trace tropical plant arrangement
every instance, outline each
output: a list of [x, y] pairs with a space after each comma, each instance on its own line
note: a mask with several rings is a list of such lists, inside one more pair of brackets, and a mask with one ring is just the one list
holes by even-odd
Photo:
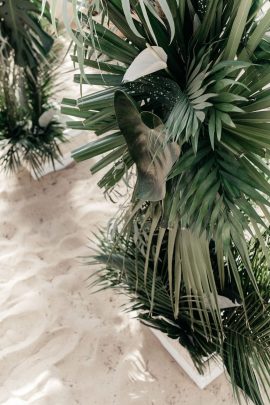
[[64, 141], [62, 125], [54, 118], [52, 104], [57, 67], [59, 63], [58, 54], [59, 45], [55, 42], [49, 33], [50, 21], [49, 7], [44, 10], [43, 19], [40, 20], [42, 2], [38, 0], [33, 1], [25, 0], [20, 2], [13, 0], [0, 3], [0, 61], [1, 65], [0, 78], [0, 143], [2, 151], [0, 159], [0, 163], [5, 170], [14, 171], [18, 170], [22, 164], [29, 166], [37, 176], [41, 173], [44, 163], [49, 162], [53, 164], [61, 155], [58, 143]]
[[[100, 159], [91, 169], [93, 173], [108, 168], [98, 184], [110, 195], [121, 180], [127, 182], [134, 167], [137, 173], [135, 186], [128, 183], [132, 195], [128, 209], [116, 218], [112, 231], [99, 235], [100, 252], [96, 257], [96, 262], [103, 265], [93, 282], [103, 288], [118, 288], [130, 297], [129, 310], [135, 310], [139, 319], [146, 324], [162, 331], [186, 347], [199, 371], [203, 373], [203, 358], [210, 355], [221, 356], [239, 402], [242, 394], [256, 404], [261, 405], [270, 400], [270, 342], [269, 239], [270, 173], [268, 162], [270, 147], [270, 42], [269, 37], [270, 11], [265, 9], [269, 1], [255, 0], [161, 0], [157, 1], [139, 0], [95, 0], [87, 10], [78, 8], [74, 18], [77, 28], [71, 32], [75, 45], [72, 60], [80, 64], [81, 74], [75, 76], [75, 82], [88, 85], [101, 85], [100, 91], [87, 94], [77, 100], [63, 99], [62, 111], [79, 119], [67, 124], [72, 128], [90, 130], [96, 133], [98, 139], [74, 151], [73, 156], [78, 162], [100, 155]], [[96, 68], [96, 73], [87, 74], [87, 67]], [[99, 12], [98, 20], [93, 17], [94, 10]]]

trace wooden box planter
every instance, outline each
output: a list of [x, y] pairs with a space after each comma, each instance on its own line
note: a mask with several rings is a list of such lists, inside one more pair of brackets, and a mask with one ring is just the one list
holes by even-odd
[[151, 331], [156, 337], [162, 345], [185, 372], [196, 384], [200, 389], [204, 389], [207, 386], [224, 372], [223, 364], [222, 364], [221, 360], [214, 360], [210, 357], [205, 359], [205, 370], [204, 375], [199, 374], [195, 367], [189, 354], [187, 350], [176, 340], [170, 338], [165, 334], [156, 329], [150, 328]]

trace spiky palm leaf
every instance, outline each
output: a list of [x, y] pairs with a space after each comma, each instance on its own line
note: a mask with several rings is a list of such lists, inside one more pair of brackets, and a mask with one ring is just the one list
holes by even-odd
[[[209, 305], [209, 301], [200, 299], [195, 295], [189, 296], [184, 280], [181, 281], [181, 297], [178, 303], [179, 315], [176, 320], [171, 309], [170, 288], [170, 282], [166, 268], [168, 263], [166, 255], [167, 233], [160, 250], [160, 259], [156, 271], [154, 306], [151, 300], [151, 292], [155, 270], [155, 256], [151, 254], [148, 264], [149, 271], [145, 280], [144, 273], [145, 257], [143, 253], [143, 244], [145, 249], [147, 241], [142, 241], [138, 252], [138, 241], [134, 242], [134, 234], [127, 238], [114, 231], [113, 236], [99, 235], [99, 253], [95, 255], [95, 264], [103, 264], [102, 268], [94, 275], [95, 279], [93, 285], [100, 289], [109, 288], [115, 288], [129, 297], [129, 303], [125, 305], [128, 311], [135, 311], [138, 318], [147, 325], [159, 329], [170, 337], [179, 341], [189, 352], [199, 372], [204, 373], [204, 358], [210, 356], [221, 357], [231, 379], [237, 397], [240, 403], [243, 395], [252, 399], [255, 405], [262, 405], [269, 399], [270, 323], [269, 290], [270, 276], [269, 269], [258, 240], [253, 238], [249, 244], [249, 257], [252, 262], [255, 276], [263, 299], [263, 304], [259, 299], [252, 285], [245, 276], [244, 268], [238, 267], [239, 275], [245, 294], [242, 301], [237, 292], [238, 287], [234, 281], [226, 278], [223, 288], [218, 287], [219, 300], [221, 304], [226, 296], [232, 306], [226, 304], [221, 312], [221, 324], [216, 323], [209, 308], [207, 313], [210, 339], [207, 338], [203, 317], [205, 303]], [[219, 274], [214, 246], [212, 241], [210, 246], [213, 275], [218, 285]], [[269, 240], [269, 231], [263, 235]], [[239, 304], [235, 306], [237, 300]]]
[[[126, 119], [130, 119], [130, 137], [134, 130], [133, 124], [135, 111], [155, 113], [163, 123], [166, 133], [162, 142], [165, 149], [169, 142], [177, 142], [182, 152], [167, 179], [167, 191], [164, 200], [143, 203], [133, 198], [135, 206], [123, 217], [123, 235], [135, 234], [137, 244], [141, 235], [147, 235], [142, 271], [145, 283], [148, 278], [151, 253], [154, 245], [155, 249], [150, 295], [150, 309], [153, 310], [157, 292], [156, 277], [160, 258], [165, 256], [169, 299], [174, 322], [181, 318], [180, 306], [183, 284], [187, 294], [197, 297], [196, 305], [204, 303], [199, 312], [203, 333], [206, 339], [213, 325], [224, 333], [224, 324], [218, 301], [218, 291], [226, 287], [226, 280], [231, 279], [240, 298], [244, 303], [247, 289], [242, 279], [247, 280], [259, 306], [263, 299], [248, 251], [248, 240], [256, 235], [266, 262], [270, 264], [268, 249], [264, 241], [263, 230], [269, 226], [269, 179], [270, 172], [268, 167], [270, 118], [269, 110], [270, 104], [269, 89], [264, 87], [270, 83], [269, 62], [269, 44], [270, 10], [263, 14], [260, 9], [267, 2], [247, 0], [236, 2], [232, 0], [173, 1], [167, 2], [105, 0], [101, 3], [103, 16], [109, 24], [96, 23], [91, 17], [79, 12], [80, 23], [76, 37], [76, 45], [73, 60], [79, 64], [102, 70], [94, 74], [83, 73], [74, 80], [89, 85], [99, 85], [106, 88], [74, 100], [64, 99], [62, 111], [83, 119], [69, 124], [73, 128], [94, 130], [100, 139], [75, 151], [73, 157], [79, 161], [107, 153], [94, 167], [95, 171], [108, 165], [113, 165], [100, 182], [107, 192], [116, 184], [135, 161], [138, 171], [145, 161], [144, 154], [131, 154], [126, 133], [122, 134], [115, 94], [120, 89], [128, 98], [132, 97], [137, 106]], [[162, 48], [167, 56], [167, 68], [158, 72], [153, 67], [152, 74], [144, 77], [143, 64], [137, 79], [131, 82], [122, 81], [130, 66], [138, 63], [136, 58], [147, 46], [150, 52], [155, 52], [154, 45]], [[256, 382], [249, 390], [242, 380], [239, 360], [239, 378], [232, 378], [256, 403], [262, 404]], [[214, 243], [216, 268], [211, 261], [210, 243]], [[249, 317], [249, 304], [241, 306], [242, 316]], [[227, 351], [230, 362], [234, 353]], [[210, 308], [205, 305], [207, 295]], [[193, 322], [197, 317], [191, 311]], [[232, 373], [232, 367], [228, 364], [228, 371]], [[188, 308], [194, 304], [190, 299]], [[149, 156], [155, 155], [151, 149]], [[249, 375], [254, 380], [254, 374]]]
[[[0, 51], [6, 59], [12, 52], [14, 52], [16, 64], [20, 66], [28, 66], [31, 68], [35, 67], [40, 59], [44, 59], [50, 50], [53, 44], [53, 38], [45, 31], [40, 23], [39, 19], [41, 11], [41, 0], [20, 0], [19, 2], [15, 0], [2, 1], [0, 7], [0, 19], [1, 23], [0, 28], [0, 45], [1, 43]], [[49, 22], [50, 16], [48, 7], [44, 7], [44, 16]]]
[[[0, 163], [3, 168], [8, 171], [17, 171], [24, 162], [38, 176], [41, 174], [44, 164], [48, 162], [54, 165], [56, 160], [60, 160], [61, 152], [59, 148], [59, 143], [64, 141], [63, 130], [63, 126], [54, 118], [49, 116], [53, 111], [53, 103], [54, 87], [57, 81], [57, 70], [59, 63], [59, 57], [60, 53], [59, 44], [55, 42], [54, 47], [47, 56], [47, 60], [43, 59], [39, 56], [34, 67], [27, 66], [18, 66], [16, 54], [19, 52], [16, 48], [5, 57], [4, 54], [0, 55], [2, 67], [0, 74], [0, 95], [1, 99], [0, 106], [0, 140], [1, 152]], [[45, 113], [48, 117], [43, 124], [40, 120]], [[37, 22], [43, 30], [43, 22]]]

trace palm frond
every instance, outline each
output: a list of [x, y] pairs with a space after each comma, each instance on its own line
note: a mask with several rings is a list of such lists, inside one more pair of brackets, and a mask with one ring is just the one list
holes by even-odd
[[39, 177], [45, 163], [49, 163], [54, 166], [56, 161], [60, 159], [61, 155], [59, 144], [65, 140], [63, 133], [63, 127], [53, 115], [55, 115], [55, 107], [53, 103], [54, 87], [57, 81], [57, 70], [59, 63], [58, 59], [59, 55], [59, 45], [55, 42], [54, 47], [47, 56], [47, 60], [41, 59], [37, 60], [35, 67], [23, 66], [18, 66], [16, 56], [17, 50], [15, 50], [6, 57], [1, 57], [3, 69], [0, 73], [1, 80], [0, 87], [0, 95], [2, 102], [0, 106], [0, 134], [1, 154], [0, 163], [4, 170], [13, 172], [18, 170], [23, 163], [33, 170], [33, 172]]
[[[91, 10], [79, 12], [81, 27], [75, 34], [77, 42], [72, 59], [80, 64], [82, 73], [74, 79], [88, 87], [91, 83], [105, 88], [97, 92], [84, 95], [79, 100], [64, 100], [63, 112], [79, 117], [77, 122], [69, 123], [70, 127], [95, 131], [99, 139], [74, 151], [73, 157], [79, 161], [95, 156], [102, 156], [92, 169], [95, 172], [108, 166], [109, 171], [98, 184], [107, 191], [114, 187], [135, 163], [140, 181], [142, 164], [149, 165], [149, 158], [158, 166], [166, 161], [160, 150], [165, 153], [171, 142], [177, 142], [180, 149], [179, 157], [169, 173], [156, 179], [163, 188], [166, 180], [166, 194], [162, 193], [159, 201], [137, 200], [135, 188], [130, 209], [117, 220], [119, 227], [119, 251], [110, 253], [117, 262], [109, 266], [103, 280], [113, 286], [122, 286], [134, 299], [134, 309], [139, 309], [142, 320], [174, 336], [179, 336], [189, 349], [197, 364], [202, 364], [200, 355], [216, 352], [221, 355], [230, 374], [235, 388], [240, 387], [257, 404], [263, 404], [261, 387], [268, 387], [268, 381], [263, 377], [268, 369], [268, 341], [262, 339], [263, 327], [268, 334], [268, 310], [266, 289], [263, 284], [268, 285], [268, 240], [265, 231], [269, 226], [269, 159], [270, 102], [269, 43], [270, 13], [260, 11], [266, 4], [261, 0], [165, 1], [103, 1], [101, 17], [96, 23]], [[155, 126], [149, 132], [134, 124], [134, 111], [127, 113], [122, 126], [124, 106], [118, 106], [115, 96], [120, 90], [136, 108], [137, 118], [157, 116], [163, 130], [155, 149], [149, 146]], [[141, 52], [156, 46], [162, 48], [167, 64], [161, 63], [148, 76], [140, 77], [148, 69], [140, 68]], [[220, 310], [220, 296], [225, 296], [230, 289], [242, 306]], [[146, 155], [135, 153], [138, 149], [130, 147], [130, 139], [142, 139]], [[121, 81], [132, 69], [138, 79], [130, 82]], [[83, 71], [83, 66], [96, 69], [96, 73], [89, 74]], [[241, 334], [237, 335], [234, 320]], [[266, 353], [264, 357], [260, 342]], [[110, 284], [110, 275], [115, 278]]]
[[[188, 349], [198, 370], [203, 373], [204, 358], [210, 355], [215, 356], [221, 356], [225, 366], [230, 376], [236, 395], [239, 400], [245, 395], [258, 405], [265, 403], [263, 398], [269, 398], [269, 357], [270, 353], [269, 338], [269, 329], [270, 325], [269, 316], [269, 289], [265, 288], [265, 281], [269, 286], [270, 278], [270, 272], [257, 239], [252, 239], [249, 245], [249, 254], [254, 266], [254, 271], [264, 299], [263, 305], [258, 299], [252, 286], [245, 277], [241, 277], [242, 283], [245, 288], [244, 302], [239, 306], [220, 310], [221, 324], [216, 324], [209, 309], [207, 320], [207, 324], [211, 333], [211, 339], [207, 338], [204, 327], [204, 322], [201, 317], [205, 303], [202, 296], [194, 294], [188, 295], [184, 278], [181, 281], [181, 297], [178, 303], [178, 315], [176, 319], [171, 303], [168, 274], [166, 270], [166, 247], [162, 248], [155, 281], [155, 291], [154, 306], [152, 306], [150, 293], [153, 283], [152, 279], [155, 265], [154, 253], [150, 256], [148, 264], [149, 270], [145, 280], [144, 273], [144, 246], [134, 242], [134, 238], [128, 239], [115, 232], [112, 239], [104, 234], [98, 236], [100, 249], [95, 258], [96, 264], [104, 265], [94, 276], [93, 285], [102, 289], [107, 288], [114, 288], [125, 294], [130, 298], [127, 310], [135, 312], [140, 320], [149, 326], [159, 329]], [[236, 292], [236, 284], [227, 277], [224, 287], [219, 290], [219, 294], [227, 295], [231, 300], [240, 299]], [[211, 249], [211, 259], [213, 266], [213, 274], [216, 278], [218, 274], [216, 252]], [[243, 269], [239, 268], [239, 274], [242, 275]], [[265, 235], [269, 240], [269, 230]]]
[[[41, 0], [34, 0], [30, 1], [26, 0], [22, 0], [19, 2], [15, 0], [11, 0], [2, 2], [0, 9], [0, 18], [1, 22], [0, 31], [0, 43], [5, 40], [1, 52], [5, 58], [12, 52], [14, 52], [16, 65], [21, 66], [28, 66], [31, 68], [35, 67], [40, 60], [45, 58], [53, 44], [53, 40], [40, 23], [39, 19], [41, 11]], [[44, 18], [50, 21], [50, 14], [47, 5], [45, 5], [43, 14]]]

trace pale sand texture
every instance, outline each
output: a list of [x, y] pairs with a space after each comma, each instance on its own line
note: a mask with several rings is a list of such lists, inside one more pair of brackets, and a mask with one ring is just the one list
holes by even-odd
[[89, 162], [47, 176], [40, 182], [32, 181], [27, 173], [22, 173], [17, 178], [7, 178], [1, 173], [0, 192], [0, 226], [1, 257], [0, 280], [0, 319], [1, 323], [0, 346], [0, 405], [7, 405], [133, 405], [200, 405], [233, 404], [231, 388], [223, 375], [203, 391], [198, 389], [164, 350], [152, 334], [135, 320], [122, 313], [120, 308], [123, 298], [108, 291], [91, 296], [86, 279], [91, 274], [91, 269], [82, 265], [80, 257], [89, 253], [87, 239], [98, 225], [104, 225], [115, 211], [115, 207], [106, 201], [96, 185], [97, 178], [89, 175]]

